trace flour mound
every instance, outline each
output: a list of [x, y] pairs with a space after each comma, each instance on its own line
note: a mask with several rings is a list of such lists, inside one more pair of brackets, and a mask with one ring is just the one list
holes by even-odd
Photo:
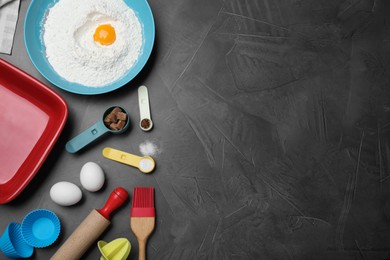
[[[123, 0], [61, 0], [49, 9], [46, 20], [44, 22], [43, 39], [46, 57], [53, 68], [59, 75], [69, 82], [73, 82], [90, 87], [101, 87], [110, 84], [124, 76], [135, 64], [140, 54], [143, 42], [141, 25], [133, 10], [126, 5]], [[116, 39], [114, 43], [107, 46], [101, 45], [93, 40], [93, 35], [97, 27], [103, 24], [111, 24], [115, 29], [116, 35]]]

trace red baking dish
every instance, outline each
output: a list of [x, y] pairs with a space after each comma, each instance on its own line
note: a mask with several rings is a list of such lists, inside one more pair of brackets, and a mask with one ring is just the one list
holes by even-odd
[[67, 105], [63, 98], [48, 87], [31, 76], [3, 60], [0, 59], [0, 162], [0, 204], [6, 203], [17, 197], [33, 178], [45, 160], [58, 138], [65, 124], [68, 114], [68, 110]]

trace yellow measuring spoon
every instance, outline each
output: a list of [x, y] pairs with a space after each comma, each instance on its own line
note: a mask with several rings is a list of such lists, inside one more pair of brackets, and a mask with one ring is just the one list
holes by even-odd
[[103, 149], [102, 153], [105, 158], [109, 159], [125, 164], [138, 168], [141, 172], [145, 173], [149, 173], [153, 171], [155, 167], [155, 162], [152, 157], [148, 156], [139, 156], [125, 152], [123, 151], [108, 147], [107, 147]]

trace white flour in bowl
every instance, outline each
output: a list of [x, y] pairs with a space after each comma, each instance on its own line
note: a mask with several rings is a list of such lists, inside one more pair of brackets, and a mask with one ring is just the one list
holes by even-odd
[[[143, 41], [141, 25], [133, 10], [126, 5], [123, 0], [59, 0], [49, 11], [44, 24], [43, 38], [47, 59], [55, 71], [66, 80], [90, 87], [100, 87], [111, 83], [123, 77], [135, 63], [139, 57]], [[108, 26], [110, 30], [105, 30]]]

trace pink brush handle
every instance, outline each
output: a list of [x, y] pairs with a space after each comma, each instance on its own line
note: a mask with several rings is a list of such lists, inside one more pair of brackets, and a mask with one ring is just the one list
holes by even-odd
[[124, 203], [128, 198], [128, 193], [124, 188], [120, 187], [118, 187], [111, 193], [106, 203], [102, 209], [97, 210], [102, 216], [108, 220], [110, 220], [110, 216], [113, 211], [114, 211]]

